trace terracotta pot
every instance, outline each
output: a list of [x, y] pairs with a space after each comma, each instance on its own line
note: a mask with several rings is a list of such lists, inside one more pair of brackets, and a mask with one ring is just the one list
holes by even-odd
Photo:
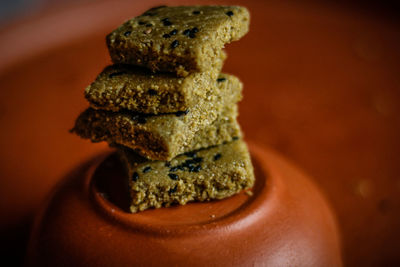
[[310, 179], [292, 165], [275, 153], [252, 145], [250, 147], [257, 180], [251, 196], [243, 193], [224, 200], [204, 203], [192, 203], [182, 206], [152, 210], [131, 214], [125, 211], [127, 196], [123, 185], [124, 177], [119, 161], [113, 153], [106, 153], [83, 164], [69, 174], [58, 187], [51, 198], [36, 218], [28, 250], [27, 266], [61, 266], [217, 266], [342, 266], [340, 240], [337, 225], [331, 209], [322, 195]]

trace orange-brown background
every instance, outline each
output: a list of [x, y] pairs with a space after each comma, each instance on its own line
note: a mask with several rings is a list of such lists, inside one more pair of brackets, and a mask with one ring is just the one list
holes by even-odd
[[[244, 99], [240, 105], [240, 121], [247, 138], [260, 145], [271, 146], [286, 156], [311, 175], [326, 195], [337, 215], [343, 236], [345, 262], [349, 266], [391, 266], [400, 264], [400, 112], [400, 24], [393, 11], [366, 6], [311, 2], [255, 1], [232, 1], [248, 7], [252, 15], [251, 32], [239, 42], [227, 46], [228, 58], [224, 70], [239, 76], [245, 84]], [[104, 144], [91, 144], [68, 133], [76, 116], [88, 105], [83, 98], [83, 89], [109, 61], [103, 37], [118, 24], [154, 5], [165, 3], [161, 1], [121, 1], [87, 1], [65, 7], [53, 6], [10, 23], [0, 30], [0, 227], [2, 256], [12, 258], [17, 263], [21, 262], [32, 216], [50, 190], [66, 171], [103, 148]], [[196, 1], [196, 3], [229, 3], [229, 1]], [[167, 1], [171, 4], [187, 4], [191, 1]]]

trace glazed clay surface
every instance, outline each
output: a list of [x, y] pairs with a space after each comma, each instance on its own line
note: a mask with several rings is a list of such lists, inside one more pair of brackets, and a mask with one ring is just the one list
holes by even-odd
[[70, 173], [60, 185], [47, 205], [37, 217], [31, 238], [27, 261], [30, 266], [38, 265], [95, 266], [239, 266], [341, 266], [340, 240], [335, 220], [330, 208], [310, 179], [273, 152], [263, 150], [253, 145], [251, 151], [257, 180], [251, 196], [243, 193], [224, 200], [204, 203], [191, 203], [184, 206], [150, 210], [134, 214], [126, 213], [123, 172], [119, 162], [113, 154], [106, 154], [84, 164]]

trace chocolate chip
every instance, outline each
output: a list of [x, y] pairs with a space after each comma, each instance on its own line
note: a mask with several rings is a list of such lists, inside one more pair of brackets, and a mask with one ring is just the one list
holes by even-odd
[[124, 34], [124, 36], [128, 37], [129, 35], [130, 37], [131, 31], [126, 31]]
[[136, 182], [138, 180], [139, 176], [140, 175], [136, 172], [134, 172], [132, 176], [132, 181]]
[[226, 16], [227, 15], [230, 17], [234, 15], [235, 14], [231, 11], [226, 12]]
[[175, 193], [177, 190], [177, 185], [175, 185], [175, 187], [170, 189], [169, 191], [170, 195], [171, 193]]
[[201, 165], [197, 165], [194, 169], [193, 172], [199, 172], [201, 169]]
[[239, 140], [239, 137], [237, 136], [235, 136], [231, 139], [234, 140]]
[[142, 172], [145, 173], [149, 172], [150, 170], [151, 172], [151, 168], [152, 167], [148, 166], [144, 168]]
[[160, 21], [162, 21], [164, 26], [171, 26], [172, 24], [173, 23], [169, 21], [169, 18], [165, 18]]
[[217, 82], [221, 82], [226, 81], [226, 78], [219, 78], [218, 77]]
[[223, 156], [219, 153], [217, 154], [215, 154], [213, 159], [214, 161], [218, 160]]
[[178, 171], [179, 168], [176, 166], [175, 167], [171, 167], [170, 170], [170, 172], [174, 172]]
[[184, 153], [186, 156], [193, 158], [197, 156], [196, 152], [188, 152]]
[[152, 96], [157, 95], [157, 91], [153, 89], [148, 89], [147, 93]]
[[178, 178], [178, 175], [170, 173], [167, 175], [173, 180], [178, 180], [179, 176]]
[[195, 157], [197, 158], [193, 158], [193, 161], [197, 163], [201, 163], [203, 160], [203, 158], [201, 157]]
[[196, 163], [193, 159], [189, 159], [187, 160], [182, 164], [184, 168], [185, 167], [190, 167], [190, 166], [195, 164]]
[[150, 23], [149, 23], [144, 26], [148, 27], [152, 27], [154, 25]]
[[196, 36], [195, 34], [200, 30], [196, 27], [195, 27], [191, 29], [187, 29], [183, 31], [183, 33], [184, 35], [189, 37], [190, 38], [195, 38]]
[[175, 29], [173, 30], [168, 34], [172, 35], [176, 35], [178, 32], [179, 31]]
[[170, 162], [165, 162], [165, 167], [170, 167], [171, 166]]
[[202, 169], [201, 165], [191, 165], [187, 166], [189, 172], [198, 172]]
[[120, 72], [111, 73], [109, 76], [109, 78], [111, 78], [125, 74], [127, 73], [122, 71]]
[[189, 112], [189, 110], [184, 110], [186, 111], [179, 111], [174, 114], [178, 117], [185, 115], [187, 115]]
[[203, 158], [199, 157], [200, 158], [196, 158], [190, 159], [185, 161], [182, 165], [190, 170], [194, 168], [200, 164], [203, 160]]
[[192, 14], [196, 15], [200, 14], [200, 11], [196, 10], [197, 11], [193, 11]]
[[179, 45], [179, 41], [178, 40], [174, 40], [171, 44], [171, 46], [170, 44], [171, 48], [175, 48]]
[[163, 38], [169, 38], [172, 37], [168, 34], [165, 34], [164, 33]]
[[139, 21], [138, 24], [140, 25], [144, 25], [148, 22], [140, 21]]

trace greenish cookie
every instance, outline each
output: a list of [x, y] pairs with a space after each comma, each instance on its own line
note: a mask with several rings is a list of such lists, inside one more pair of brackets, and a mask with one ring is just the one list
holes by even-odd
[[[237, 109], [236, 104], [241, 98], [242, 84], [236, 77], [224, 74], [219, 77], [226, 79], [218, 84], [220, 94], [216, 96], [210, 96], [210, 101], [204, 101], [199, 103], [186, 113], [165, 114], [157, 115], [148, 115], [133, 113], [128, 111], [118, 112], [114, 112], [89, 108], [79, 116], [72, 131], [84, 138], [90, 139], [94, 142], [106, 141], [111, 144], [115, 143], [123, 145], [136, 150], [143, 156], [155, 160], [168, 160], [184, 152], [192, 150], [197, 147], [192, 142], [195, 136], [205, 138], [205, 136], [198, 136], [200, 130], [206, 131], [208, 125], [217, 131], [220, 124], [229, 123], [232, 125], [236, 124]], [[207, 143], [207, 145], [214, 145], [217, 143]]]
[[219, 83], [223, 82], [223, 78], [212, 78], [208, 72], [190, 74], [186, 77], [177, 77], [170, 73], [159, 73], [155, 74], [143, 68], [130, 65], [113, 65], [105, 68], [99, 75], [93, 83], [86, 88], [85, 92], [85, 96], [93, 108], [98, 109], [117, 111], [124, 109], [140, 113], [154, 114], [165, 113], [172, 113], [191, 109], [200, 102], [208, 101], [210, 95], [219, 95]]
[[143, 14], [126, 22], [107, 36], [107, 44], [113, 62], [137, 65], [146, 67], [155, 72], [161, 71], [174, 72], [181, 76], [186, 76], [190, 73], [197, 72], [205, 72], [211, 70], [217, 74], [222, 65], [221, 55], [224, 45], [233, 41], [238, 40], [248, 32], [250, 19], [248, 10], [244, 7], [234, 6], [180, 6], [170, 7], [162, 6], [148, 10]]
[[132, 200], [130, 208], [131, 212], [142, 211], [151, 208], [158, 208], [175, 204], [183, 205], [190, 201], [207, 201], [215, 199], [222, 199], [233, 195], [244, 189], [252, 188], [255, 180], [251, 160], [245, 143], [241, 139], [236, 141], [181, 155], [168, 162], [162, 161], [150, 161], [139, 156], [129, 149], [121, 148], [119, 151], [122, 160], [126, 166], [129, 177], [129, 187]]

